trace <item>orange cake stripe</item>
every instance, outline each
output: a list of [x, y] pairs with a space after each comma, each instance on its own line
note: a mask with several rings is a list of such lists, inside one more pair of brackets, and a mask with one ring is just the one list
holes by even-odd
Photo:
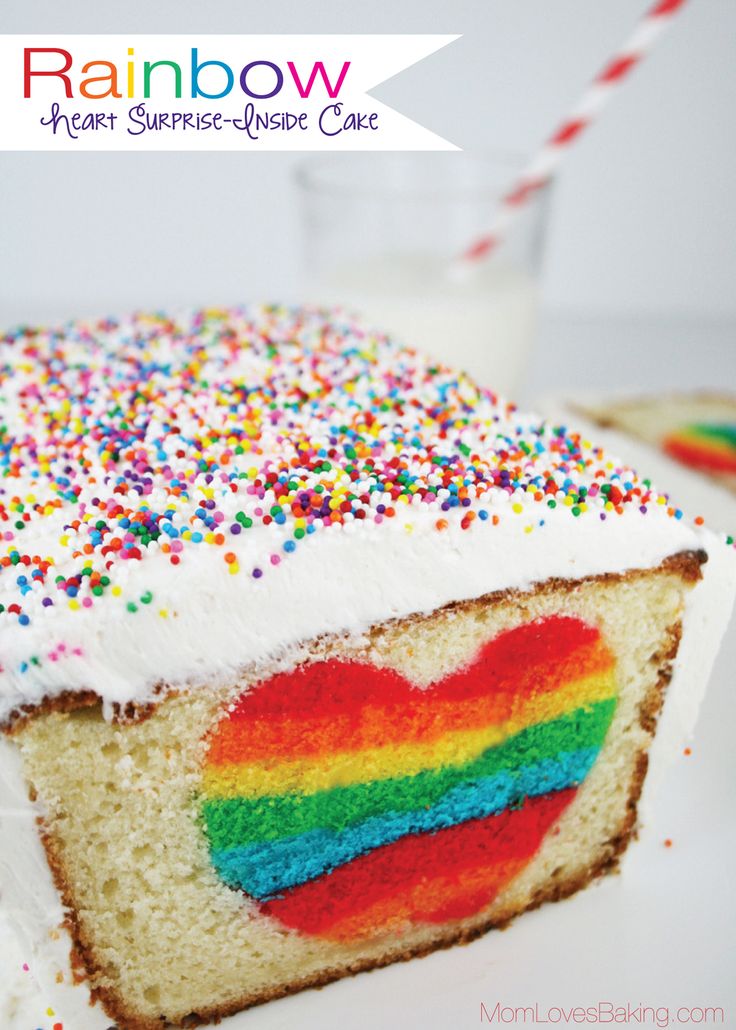
[[[261, 909], [287, 926], [308, 933], [326, 935], [349, 918], [368, 912], [378, 903], [400, 894], [398, 905], [403, 904], [407, 893], [425, 882], [428, 868], [452, 879], [481, 866], [504, 866], [515, 859], [524, 864], [535, 853], [546, 834], [575, 796], [576, 789], [572, 788], [526, 801], [522, 807], [482, 819], [472, 820], [428, 834], [411, 835], [377, 849], [321, 877], [285, 891], [282, 896], [262, 904]], [[439, 908], [433, 904], [431, 914], [436, 918]], [[373, 924], [366, 932], [377, 929]]]
[[733, 446], [707, 439], [691, 439], [674, 435], [665, 440], [664, 445], [665, 452], [685, 465], [714, 472], [736, 473], [736, 451]]
[[[600, 639], [580, 647], [570, 661], [543, 671], [533, 683], [529, 673], [507, 684], [504, 690], [495, 692], [479, 690], [477, 697], [455, 701], [451, 699], [437, 700], [433, 690], [414, 688], [410, 699], [401, 703], [365, 704], [358, 721], [354, 711], [299, 718], [246, 719], [244, 714], [237, 718], [223, 719], [212, 739], [207, 758], [208, 766], [273, 760], [276, 756], [286, 753], [293, 757], [331, 753], [345, 749], [345, 742], [350, 740], [350, 751], [393, 743], [434, 739], [450, 731], [512, 721], [526, 724], [535, 699], [548, 697], [573, 681], [579, 681], [613, 669], [614, 658]], [[551, 717], [545, 714], [538, 721]]]
[[[519, 711], [507, 722], [451, 731], [442, 730], [435, 734], [430, 731], [417, 741], [409, 735], [402, 742], [379, 747], [356, 749], [352, 748], [306, 756], [295, 760], [280, 761], [278, 752], [262, 763], [237, 763], [207, 764], [203, 770], [202, 789], [206, 798], [256, 797], [289, 793], [305, 794], [366, 781], [408, 776], [439, 766], [465, 763], [527, 727], [552, 720], [566, 713], [614, 696], [617, 687], [612, 669], [564, 686], [552, 694], [541, 694], [530, 699], [522, 699]], [[375, 723], [375, 733], [388, 725], [383, 714], [383, 722]]]
[[377, 901], [372, 905], [332, 924], [324, 936], [333, 940], [344, 940], [378, 932], [401, 931], [410, 921], [439, 922], [463, 918], [490, 904], [500, 892], [528, 864], [527, 856], [494, 862], [465, 871], [455, 878], [445, 875], [429, 877], [406, 892]]
[[339, 941], [404, 930], [408, 924], [460, 919], [484, 909], [522, 871], [573, 797], [597, 755], [617, 702], [616, 662], [597, 629], [576, 618], [554, 615], [505, 631], [481, 647], [473, 661], [421, 689], [395, 670], [335, 659], [307, 664], [250, 689], [210, 732], [201, 783], [203, 812], [215, 869], [226, 884], [241, 889], [283, 927]]
[[[503, 693], [555, 688], [557, 682], [579, 675], [576, 656], [581, 655], [586, 644], [593, 644], [600, 639], [599, 630], [573, 617], [554, 615], [504, 631], [486, 643], [470, 663], [429, 686], [435, 701], [467, 699], [488, 693]], [[245, 694], [228, 716], [228, 720], [291, 717], [311, 718], [317, 710], [328, 716], [336, 712], [359, 711], [368, 703], [400, 707], [415, 700], [417, 688], [397, 671], [366, 664], [334, 659], [322, 662], [307, 663], [289, 672], [276, 674], [268, 680], [267, 689], [256, 686]], [[548, 688], [544, 684], [551, 669], [555, 670]]]

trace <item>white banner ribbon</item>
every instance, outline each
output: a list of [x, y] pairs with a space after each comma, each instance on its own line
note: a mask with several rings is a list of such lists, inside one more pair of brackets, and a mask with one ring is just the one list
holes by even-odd
[[192, 150], [355, 150], [454, 150], [459, 148], [368, 94], [380, 84], [460, 37], [449, 35], [0, 35], [0, 150]]

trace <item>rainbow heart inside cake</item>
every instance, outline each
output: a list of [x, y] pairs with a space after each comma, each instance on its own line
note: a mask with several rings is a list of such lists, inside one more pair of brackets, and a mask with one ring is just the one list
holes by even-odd
[[[560, 900], [614, 867], [636, 830], [639, 800], [653, 765], [664, 765], [690, 730], [732, 602], [736, 575], [734, 545], [687, 521], [674, 500], [573, 430], [525, 415], [461, 373], [435, 364], [337, 312], [267, 306], [112, 319], [13, 332], [0, 339], [0, 841], [0, 895], [25, 935], [34, 970], [64, 1025], [94, 1030], [159, 1030], [218, 1021], [251, 1005], [477, 937], [548, 901]], [[654, 735], [664, 703], [668, 733]]]
[[579, 620], [557, 616], [510, 630], [487, 643], [467, 666], [421, 689], [391, 669], [337, 660], [318, 662], [278, 675], [247, 693], [219, 724], [210, 741], [203, 781], [203, 812], [214, 864], [223, 880], [261, 902], [261, 910], [294, 929], [338, 939], [399, 929], [409, 920], [438, 923], [476, 914], [527, 864], [594, 764], [612, 718], [616, 701], [615, 662], [596, 629]]

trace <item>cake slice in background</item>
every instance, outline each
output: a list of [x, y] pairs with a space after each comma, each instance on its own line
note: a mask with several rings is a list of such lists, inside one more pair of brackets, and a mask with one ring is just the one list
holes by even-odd
[[522, 413], [466, 379], [334, 313], [270, 307], [134, 318], [12, 334], [2, 343], [4, 510], [12, 526], [0, 567], [0, 712], [7, 732], [0, 751], [0, 785], [5, 795], [0, 856], [2, 893], [42, 967], [63, 906], [74, 957], [63, 979], [75, 998], [102, 1003], [83, 1017], [91, 1029], [113, 1018], [126, 1030], [208, 1021], [296, 990], [474, 937], [545, 901], [566, 896], [614, 867], [636, 830], [640, 795], [691, 731], [736, 588], [734, 545], [689, 522], [671, 499], [581, 435]]
[[736, 493], [736, 395], [697, 392], [693, 393], [669, 393], [647, 396], [636, 396], [592, 402], [573, 402], [572, 407], [602, 427], [610, 427], [631, 435], [657, 449], [676, 462], [712, 479], [727, 490]]
[[540, 405], [542, 414], [555, 424], [568, 426], [595, 439], [631, 465], [644, 470], [655, 483], [666, 483], [687, 517], [703, 517], [707, 524], [730, 535], [736, 525], [736, 395], [703, 391], [644, 394], [634, 390], [611, 395], [576, 393], [546, 397]]

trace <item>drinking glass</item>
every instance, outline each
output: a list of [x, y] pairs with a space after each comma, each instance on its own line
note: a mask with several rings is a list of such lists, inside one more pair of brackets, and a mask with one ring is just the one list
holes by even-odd
[[483, 260], [459, 263], [458, 256], [489, 227], [500, 197], [513, 182], [520, 165], [513, 157], [458, 154], [363, 154], [315, 158], [300, 165], [297, 175], [303, 226], [305, 291], [310, 302], [341, 305], [359, 313], [377, 328], [443, 362], [461, 368], [497, 392], [514, 397], [527, 369], [536, 326], [540, 272], [549, 190], [546, 186], [525, 206], [502, 242]]

